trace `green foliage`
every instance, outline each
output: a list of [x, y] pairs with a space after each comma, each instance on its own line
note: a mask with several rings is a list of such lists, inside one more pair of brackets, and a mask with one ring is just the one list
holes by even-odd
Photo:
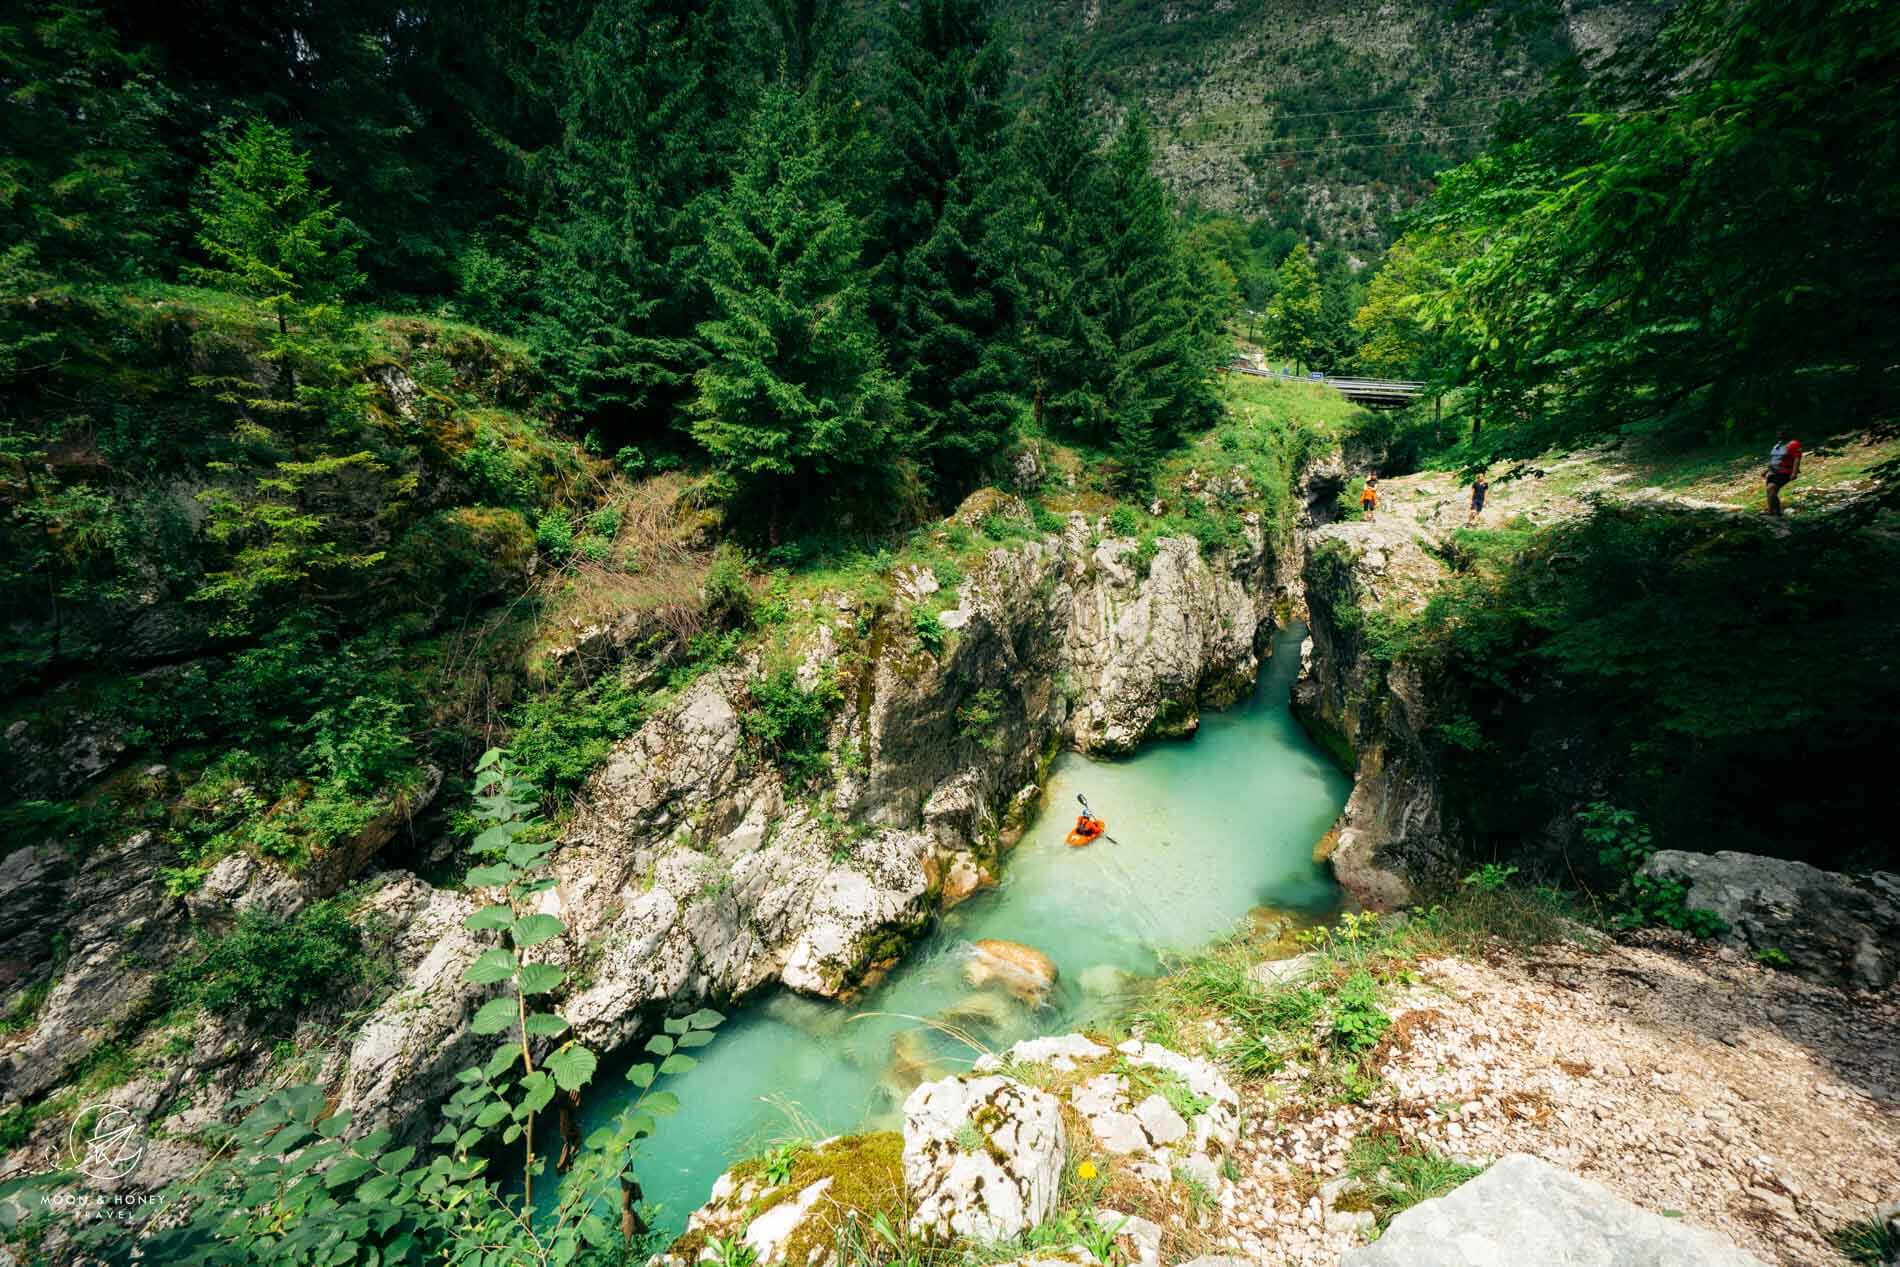
[[742, 506], [770, 522], [774, 532], [794, 503], [815, 507], [814, 489], [836, 497], [874, 484], [888, 469], [888, 451], [904, 408], [900, 385], [887, 369], [868, 312], [869, 290], [859, 265], [864, 243], [860, 224], [827, 184], [830, 150], [819, 109], [808, 96], [782, 84], [768, 88], [753, 121], [738, 169], [714, 216], [708, 238], [709, 276], [716, 311], [699, 329], [709, 349], [709, 362], [696, 376], [693, 431]]
[[763, 756], [777, 764], [789, 782], [799, 787], [819, 777], [828, 767], [826, 743], [830, 715], [844, 697], [828, 674], [808, 689], [800, 684], [796, 672], [788, 668], [777, 670], [750, 684], [751, 704], [741, 715], [741, 728]]
[[1505, 888], [1519, 871], [1519, 867], [1494, 863], [1486, 863], [1460, 880], [1461, 885], [1483, 894], [1493, 894]]
[[1896, 1235], [1891, 1223], [1876, 1213], [1833, 1229], [1828, 1236], [1841, 1255], [1861, 1267], [1885, 1267], [1900, 1257], [1900, 1235]]
[[[1655, 38], [1593, 75], [1568, 77], [1507, 125], [1507, 143], [1446, 176], [1416, 231], [1452, 241], [1420, 248], [1453, 264], [1420, 279], [1419, 324], [1465, 356], [1459, 373], [1493, 450], [1528, 455], [1551, 445], [1624, 431], [1770, 436], [1776, 427], [1827, 434], [1844, 420], [1889, 416], [1895, 397], [1887, 372], [1900, 347], [1895, 330], [1864, 319], [1893, 281], [1881, 245], [1899, 229], [1900, 149], [1867, 139], [1891, 135], [1900, 82], [1886, 71], [1900, 54], [1900, 18], [1889, 5], [1798, 0], [1696, 1], [1676, 6]], [[1824, 260], [1789, 246], [1808, 240], [1833, 244]], [[1837, 84], [1866, 85], [1843, 96]]]
[[994, 751], [1001, 741], [1001, 736], [996, 733], [996, 726], [1002, 715], [1003, 701], [1001, 693], [994, 688], [985, 687], [966, 698], [955, 710], [959, 735], [985, 751]]
[[919, 604], [911, 609], [911, 627], [920, 644], [933, 655], [941, 654], [947, 634], [938, 613], [930, 606]]
[[1756, 961], [1768, 967], [1779, 969], [1790, 969], [1794, 966], [1792, 958], [1784, 951], [1777, 947], [1764, 947], [1756, 952], [1755, 957]]
[[738, 128], [753, 91], [739, 67], [732, 5], [718, 3], [684, 8], [648, 0], [611, 0], [591, 7], [571, 46], [549, 51], [561, 74], [551, 97], [559, 105], [560, 137], [545, 156], [546, 207], [529, 230], [525, 264], [516, 265], [506, 245], [465, 257], [464, 288], [520, 277], [531, 303], [524, 314], [518, 293], [487, 302], [522, 323], [547, 362], [556, 396], [604, 431], [630, 477], [653, 473], [670, 454], [658, 452], [707, 357], [694, 328], [709, 316], [705, 291], [707, 236], [717, 190], [738, 149]]
[[1266, 309], [1266, 334], [1274, 353], [1291, 360], [1297, 370], [1303, 371], [1311, 361], [1318, 345], [1319, 327], [1322, 314], [1322, 297], [1317, 273], [1306, 245], [1302, 243], [1289, 251], [1279, 269], [1276, 290]]
[[1022, 298], [1016, 274], [1026, 229], [1014, 199], [1005, 92], [1010, 68], [1006, 46], [990, 32], [989, 6], [979, 0], [928, 0], [893, 10], [894, 40], [879, 76], [887, 119], [882, 131], [887, 175], [878, 243], [884, 251], [873, 302], [888, 333], [892, 366], [904, 378], [909, 409], [904, 441], [953, 498], [1011, 444], [1027, 379], [1015, 332]]
[[1423, 1201], [1442, 1196], [1483, 1172], [1484, 1167], [1454, 1161], [1383, 1130], [1361, 1135], [1348, 1151], [1347, 1171], [1383, 1229], [1397, 1215]]
[[706, 612], [716, 620], [741, 628], [749, 624], [753, 616], [754, 596], [748, 576], [748, 564], [744, 554], [728, 541], [717, 548], [707, 572], [704, 587]]
[[[638, 1145], [679, 1102], [656, 1081], [694, 1067], [689, 1051], [709, 1043], [722, 1017], [709, 1010], [666, 1020], [625, 1076], [639, 1092], [612, 1122], [592, 1132], [559, 1181], [553, 1200], [537, 1207], [536, 1188], [548, 1160], [535, 1149], [535, 1121], [554, 1101], [587, 1088], [599, 1068], [595, 1054], [570, 1036], [568, 1022], [543, 1004], [566, 976], [537, 950], [565, 934], [564, 922], [537, 909], [551, 882], [545, 863], [553, 842], [535, 819], [535, 790], [517, 778], [505, 754], [491, 749], [476, 767], [476, 817], [485, 825], [474, 847], [486, 860], [467, 875], [467, 884], [488, 902], [465, 920], [469, 930], [496, 938], [462, 973], [467, 984], [500, 988], [472, 1017], [473, 1033], [506, 1039], [485, 1061], [460, 1071], [427, 1154], [415, 1146], [394, 1147], [389, 1129], [352, 1136], [348, 1112], [333, 1113], [320, 1087], [246, 1090], [233, 1105], [244, 1113], [236, 1128], [212, 1128], [224, 1138], [212, 1162], [166, 1189], [166, 1209], [184, 1213], [133, 1229], [142, 1250], [157, 1261], [290, 1267], [341, 1264], [504, 1261], [546, 1267], [621, 1250], [618, 1217]], [[523, 1163], [519, 1189], [485, 1173], [494, 1150], [519, 1146]], [[81, 1231], [89, 1247], [122, 1247], [129, 1230], [117, 1222]]]
[[309, 906], [287, 919], [252, 910], [241, 911], [229, 933], [200, 939], [200, 953], [173, 967], [169, 979], [170, 993], [219, 1015], [242, 1013], [255, 1020], [294, 1016], [325, 1000], [335, 998], [339, 989], [366, 978], [368, 971], [360, 936], [341, 905], [331, 901]]
[[615, 742], [634, 733], [652, 712], [653, 697], [632, 687], [625, 672], [611, 671], [590, 681], [573, 674], [563, 678], [552, 688], [526, 698], [509, 714], [510, 755], [520, 778], [561, 798], [573, 793], [605, 758]]
[[[1692, 852], [1725, 849], [1806, 858], [1832, 870], [1879, 864], [1890, 854], [1860, 829], [1878, 810], [1878, 752], [1900, 726], [1900, 685], [1876, 668], [1900, 651], [1900, 632], [1878, 615], [1900, 602], [1900, 557], [1891, 541], [1844, 522], [1809, 521], [1788, 535], [1734, 514], [1606, 505], [1582, 518], [1531, 534], [1462, 533], [1453, 540], [1458, 573], [1390, 647], [1431, 680], [1446, 715], [1484, 718], [1484, 747], [1440, 743], [1448, 790], [1482, 851], [1500, 858], [1575, 806], [1548, 778], [1552, 769], [1605, 771], [1600, 798], [1633, 818], [1628, 840], [1591, 841], [1591, 854], [1615, 847], [1599, 864], [1612, 885], [1634, 871], [1655, 840]], [[1331, 578], [1329, 558], [1317, 551], [1312, 564]]]
[[310, 159], [295, 148], [288, 131], [256, 118], [241, 130], [216, 139], [197, 211], [202, 226], [195, 241], [210, 263], [190, 272], [201, 283], [251, 297], [286, 333], [292, 317], [304, 318], [361, 286], [363, 277], [354, 270], [356, 247], [327, 192], [310, 186]]
[[1142, 520], [1139, 514], [1133, 507], [1126, 505], [1116, 505], [1108, 515], [1108, 526], [1112, 532], [1119, 536], [1139, 536], [1142, 529]]
[[1352, 1053], [1363, 1052], [1375, 1047], [1390, 1026], [1390, 1020], [1380, 1008], [1378, 983], [1363, 970], [1351, 975], [1341, 984], [1333, 1001], [1329, 1027], [1330, 1041], [1340, 1050]]

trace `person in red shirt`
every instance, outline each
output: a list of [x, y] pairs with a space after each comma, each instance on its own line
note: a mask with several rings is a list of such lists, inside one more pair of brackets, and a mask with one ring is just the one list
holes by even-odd
[[1779, 494], [1781, 489], [1799, 474], [1802, 457], [1802, 446], [1797, 440], [1781, 433], [1771, 451], [1765, 478], [1767, 502], [1766, 514], [1779, 517], [1783, 512]]

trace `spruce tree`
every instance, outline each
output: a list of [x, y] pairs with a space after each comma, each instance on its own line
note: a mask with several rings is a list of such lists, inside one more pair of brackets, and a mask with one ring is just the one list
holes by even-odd
[[755, 114], [733, 182], [717, 207], [708, 237], [708, 270], [716, 315], [699, 327], [711, 360], [697, 375], [693, 433], [716, 463], [737, 505], [766, 519], [774, 542], [794, 504], [820, 485], [836, 495], [864, 489], [890, 458], [902, 404], [901, 386], [888, 371], [868, 311], [868, 281], [861, 266], [863, 228], [831, 191], [827, 163], [831, 143], [807, 96], [782, 83], [768, 87]]
[[1302, 372], [1313, 356], [1322, 315], [1322, 296], [1317, 274], [1306, 245], [1302, 243], [1290, 250], [1278, 271], [1276, 291], [1266, 310], [1268, 336], [1274, 355], [1291, 358]]
[[1020, 252], [1021, 219], [1011, 214], [1006, 189], [1008, 115], [1002, 103], [1008, 68], [1005, 51], [990, 34], [987, 0], [923, 0], [899, 15], [888, 77], [886, 142], [890, 172], [877, 248], [884, 252], [875, 291], [875, 311], [888, 330], [893, 368], [906, 381], [912, 418], [908, 443], [950, 491], [961, 490], [1008, 441], [1018, 413], [1025, 378], [1013, 335], [1020, 298], [1011, 265]]
[[530, 326], [560, 400], [599, 430], [610, 447], [661, 444], [704, 359], [694, 328], [708, 316], [703, 240], [721, 174], [737, 147], [738, 117], [747, 90], [732, 58], [733, 25], [727, 0], [714, 0], [695, 9], [654, 0], [608, 0], [595, 11], [569, 59], [562, 146], [549, 160], [549, 204], [533, 232], [536, 315]]
[[210, 263], [187, 270], [187, 275], [206, 284], [250, 297], [275, 319], [280, 336], [289, 335], [291, 317], [306, 315], [359, 287], [363, 279], [354, 266], [357, 245], [326, 191], [311, 187], [308, 157], [295, 148], [287, 131], [257, 118], [241, 132], [217, 139], [198, 208], [201, 228], [196, 241]]
[[1097, 206], [1102, 176], [1101, 137], [1087, 98], [1079, 52], [1072, 42], [1060, 46], [1019, 134], [1018, 163], [1031, 225], [1021, 264], [1026, 306], [1023, 340], [1037, 423], [1095, 440], [1108, 440], [1112, 427], [1105, 387], [1114, 350], [1104, 326], [1106, 300]]
[[1208, 301], [1191, 287], [1183, 249], [1166, 192], [1152, 170], [1152, 141], [1144, 111], [1131, 110], [1105, 161], [1100, 206], [1103, 222], [1100, 269], [1106, 300], [1104, 329], [1113, 351], [1106, 391], [1114, 445], [1126, 485], [1144, 492], [1150, 484], [1160, 453], [1187, 430], [1209, 424], [1219, 415], [1219, 403], [1212, 384], [1214, 332], [1209, 329]]

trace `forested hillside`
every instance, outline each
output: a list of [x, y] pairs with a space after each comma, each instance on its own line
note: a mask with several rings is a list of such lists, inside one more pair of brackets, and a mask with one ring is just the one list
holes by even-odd
[[1178, 198], [1338, 244], [1370, 260], [1389, 244], [1394, 218], [1429, 193], [1439, 172], [1484, 150], [1500, 125], [1547, 88], [1644, 41], [1670, 6], [1638, 0], [1562, 5], [1493, 6], [1458, 2], [1395, 5], [1346, 0], [1064, 0], [1058, 3], [1012, 5], [1013, 17], [1032, 62], [1069, 37], [1080, 43], [1108, 94], [1141, 103], [1160, 118], [1157, 168]]
[[[1499, 911], [1714, 931], [1652, 855], [1737, 846], [1836, 872], [1893, 865], [1879, 780], [1900, 732], [1895, 484], [1900, 467], [1900, 7], [1878, 0], [1370, 4], [1354, 0], [344, 0], [301, 4], [16, 0], [0, 18], [0, 887], [0, 1238], [38, 1262], [629, 1264], [651, 1249], [633, 1158], [731, 999], [776, 984], [832, 1000], [873, 988], [944, 910], [996, 881], [1063, 748], [1122, 756], [1245, 697], [1275, 639], [1311, 619], [1302, 716], [1356, 784], [1331, 873], [1297, 840], [1298, 873], [1336, 903], [1335, 874]], [[1352, 917], [1333, 974], [1272, 1021], [1242, 963], [1203, 991], [1249, 998], [1237, 1060], [1254, 1084], [1310, 1059], [1315, 1102], [1372, 1103], [1390, 993], [1411, 968], [1370, 976]], [[15, 1197], [71, 1181], [68, 1135], [127, 1086], [161, 1131], [165, 1218], [24, 1222]], [[1893, 981], [1880, 937], [1787, 937], [1823, 980]], [[581, 1138], [582, 1092], [611, 1051], [646, 1042], [626, 1113]], [[1224, 1167], [1156, 1168], [1183, 1221], [1215, 1220]], [[969, 1240], [861, 1242], [853, 1263], [953, 1267]], [[1308, 374], [1395, 378], [1410, 407], [1375, 414]], [[996, 971], [1038, 977], [998, 1004], [1041, 1016], [1057, 971], [1032, 953]], [[1345, 786], [1297, 732], [1279, 736], [1313, 794]], [[1888, 890], [1832, 875], [1843, 909], [1874, 928]], [[1054, 1161], [1072, 1215], [1103, 1197]], [[927, 1063], [897, 1049], [889, 1085], [918, 1086]], [[1129, 972], [1094, 963], [1093, 997], [1121, 993]], [[949, 1142], [988, 1155], [972, 1122]]]

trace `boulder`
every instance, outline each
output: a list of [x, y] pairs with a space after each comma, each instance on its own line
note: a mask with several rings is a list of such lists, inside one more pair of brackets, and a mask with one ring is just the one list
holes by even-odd
[[1205, 1060], [1182, 1056], [1156, 1044], [1130, 1040], [1117, 1048], [1127, 1072], [1104, 1071], [1071, 1088], [1070, 1100], [1100, 1145], [1108, 1151], [1128, 1157], [1132, 1172], [1157, 1184], [1170, 1182], [1178, 1169], [1218, 1194], [1224, 1182], [1219, 1161], [1237, 1147], [1240, 1125], [1238, 1095], [1217, 1069]]
[[1052, 1095], [999, 1075], [947, 1079], [919, 1086], [904, 1103], [903, 1172], [912, 1207], [908, 1224], [913, 1233], [939, 1240], [960, 1236], [986, 1241], [1013, 1239], [1044, 1221], [1054, 1211], [1065, 1152], [1065, 1138], [1058, 1101]]
[[1019, 1041], [1002, 1053], [990, 1053], [976, 1060], [975, 1071], [985, 1073], [998, 1072], [1007, 1067], [1035, 1064], [1066, 1072], [1074, 1071], [1082, 1063], [1099, 1061], [1111, 1055], [1110, 1049], [1094, 1042], [1083, 1035], [1073, 1034], [1032, 1038]]
[[1272, 960], [1251, 965], [1249, 975], [1257, 984], [1269, 989], [1299, 982], [1313, 975], [1324, 958], [1317, 952], [1305, 952], [1286, 959]]
[[1721, 939], [1760, 954], [1779, 951], [1799, 974], [1829, 984], [1879, 991], [1900, 977], [1900, 875], [1878, 872], [1861, 878], [1828, 872], [1804, 863], [1727, 851], [1708, 854], [1666, 850], [1655, 853], [1643, 867], [1643, 875], [1674, 878], [1687, 885], [1686, 903], [1691, 909], [1712, 911], [1728, 924]]
[[848, 1222], [864, 1228], [874, 1213], [902, 1205], [901, 1143], [894, 1132], [835, 1138], [795, 1150], [785, 1159], [790, 1165], [776, 1182], [759, 1161], [751, 1161], [726, 1172], [715, 1182], [707, 1203], [689, 1217], [685, 1231], [665, 1253], [652, 1260], [655, 1267], [684, 1267], [688, 1263], [720, 1260], [712, 1242], [737, 1243], [749, 1250], [755, 1267], [811, 1267], [830, 1262]]
[[1640, 1209], [1599, 1185], [1525, 1154], [1506, 1156], [1481, 1175], [1445, 1196], [1423, 1202], [1396, 1216], [1376, 1243], [1344, 1253], [1340, 1267], [1513, 1267], [1533, 1263], [1563, 1263], [1567, 1267], [1765, 1267], [1759, 1261], [1715, 1233]]
[[1103, 1208], [1095, 1210], [1093, 1215], [1096, 1225], [1113, 1233], [1117, 1248], [1121, 1251], [1122, 1261], [1132, 1267], [1159, 1267], [1162, 1236], [1162, 1228], [1148, 1219], [1111, 1209]]
[[977, 989], [994, 981], [1022, 1001], [1038, 1006], [1046, 1002], [1057, 978], [1058, 970], [1053, 960], [1041, 951], [1019, 943], [987, 938], [973, 944], [970, 957], [965, 967], [965, 981]]

